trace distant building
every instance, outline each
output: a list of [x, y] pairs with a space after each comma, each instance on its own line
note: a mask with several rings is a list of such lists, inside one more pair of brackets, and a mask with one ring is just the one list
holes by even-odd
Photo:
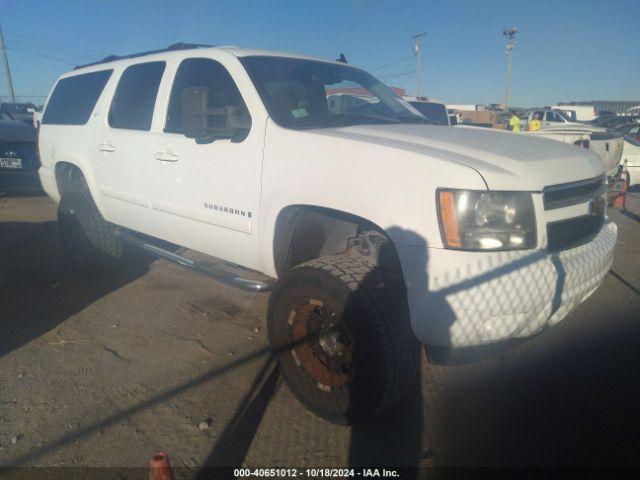
[[640, 106], [640, 101], [601, 101], [592, 100], [588, 101], [583, 101], [561, 102], [557, 104], [560, 106], [594, 106], [598, 112], [602, 112], [606, 111], [621, 114], [633, 107]]

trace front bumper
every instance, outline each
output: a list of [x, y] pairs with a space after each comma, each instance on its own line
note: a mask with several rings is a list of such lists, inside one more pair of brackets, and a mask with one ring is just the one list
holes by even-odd
[[399, 252], [405, 277], [412, 325], [416, 335], [424, 344], [458, 348], [483, 345], [503, 340], [530, 336], [558, 322], [597, 288], [610, 268], [617, 236], [617, 226], [608, 220], [595, 238], [582, 246], [552, 254], [545, 250], [500, 252], [464, 252], [435, 248], [399, 246]]
[[42, 188], [37, 171], [18, 171], [0, 170], [0, 192], [23, 192], [42, 191]]

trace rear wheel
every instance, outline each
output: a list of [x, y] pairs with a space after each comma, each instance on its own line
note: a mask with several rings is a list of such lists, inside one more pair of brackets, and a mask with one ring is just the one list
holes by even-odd
[[316, 415], [336, 423], [347, 424], [362, 423], [390, 407], [405, 394], [418, 372], [420, 355], [419, 345], [410, 327], [404, 286], [392, 281], [374, 265], [363, 259], [342, 255], [334, 255], [310, 261], [292, 269], [282, 277], [271, 295], [268, 316], [269, 337], [288, 385], [299, 400]]
[[124, 254], [124, 248], [122, 242], [115, 234], [114, 228], [102, 217], [88, 191], [80, 190], [73, 190], [64, 193], [58, 208], [58, 223], [63, 252], [73, 268], [83, 274], [91, 274], [107, 268], [112, 264], [113, 260], [122, 258]]

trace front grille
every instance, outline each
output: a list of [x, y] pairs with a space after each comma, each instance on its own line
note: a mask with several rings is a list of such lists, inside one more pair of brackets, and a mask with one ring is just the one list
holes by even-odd
[[577, 182], [546, 187], [543, 191], [544, 205], [545, 210], [550, 210], [569, 206], [586, 202], [605, 193], [606, 188], [604, 175], [593, 179]]
[[553, 222], [547, 224], [548, 248], [549, 251], [558, 251], [576, 247], [588, 242], [598, 234], [604, 223], [604, 212], [597, 214], [591, 214], [564, 220]]

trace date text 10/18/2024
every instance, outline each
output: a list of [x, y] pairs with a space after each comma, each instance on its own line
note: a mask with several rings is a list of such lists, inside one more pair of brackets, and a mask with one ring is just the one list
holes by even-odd
[[338, 468], [304, 468], [300, 469], [294, 468], [258, 468], [254, 469], [246, 468], [234, 469], [234, 476], [237, 478], [245, 478], [258, 477], [267, 478], [271, 477], [280, 478], [286, 477], [291, 478], [343, 478], [347, 477], [378, 478], [400, 478], [399, 471], [390, 469], [368, 468], [357, 469], [349, 468], [342, 469]]

